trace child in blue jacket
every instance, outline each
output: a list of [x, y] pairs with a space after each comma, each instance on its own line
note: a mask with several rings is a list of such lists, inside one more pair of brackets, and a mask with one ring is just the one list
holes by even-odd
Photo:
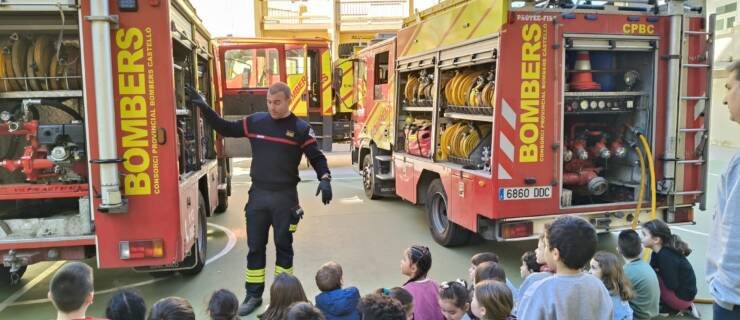
[[327, 320], [360, 320], [361, 316], [357, 308], [360, 298], [359, 290], [355, 287], [342, 288], [342, 282], [343, 272], [341, 266], [333, 261], [325, 263], [318, 271], [315, 278], [317, 286], [323, 292], [315, 297], [316, 305], [323, 313]]

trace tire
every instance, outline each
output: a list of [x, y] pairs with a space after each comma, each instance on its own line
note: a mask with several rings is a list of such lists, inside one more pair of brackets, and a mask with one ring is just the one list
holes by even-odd
[[[4, 287], [8, 288], [12, 286], [10, 268], [3, 265], [0, 265], [0, 287]], [[18, 277], [18, 279], [22, 278], [27, 269], [27, 266], [24, 266], [19, 269], [17, 273]]]
[[228, 198], [227, 191], [225, 190], [223, 191], [219, 191], [218, 194], [218, 204], [216, 208], [215, 209], [215, 213], [221, 213], [225, 212], [228, 208]]
[[195, 259], [198, 260], [194, 268], [179, 271], [184, 275], [195, 275], [201, 272], [205, 265], [207, 257], [207, 225], [206, 219], [207, 211], [204, 198], [201, 192], [199, 195], [199, 203], [198, 212], [199, 218], [196, 242], [191, 250], [191, 252], [183, 262], [183, 266], [187, 266], [195, 264]]
[[375, 170], [372, 153], [370, 152], [364, 156], [362, 172], [363, 186], [364, 191], [367, 198], [373, 200], [381, 198], [376, 190], [378, 183], [377, 179], [375, 176]]
[[427, 198], [425, 205], [430, 231], [434, 240], [441, 245], [447, 247], [458, 246], [467, 243], [470, 238], [471, 232], [463, 228], [457, 224], [448, 220], [447, 215], [448, 203], [448, 199], [440, 179], [435, 179], [430, 184], [427, 190]]
[[227, 178], [226, 185], [227, 185], [226, 190], [220, 191], [218, 193], [218, 204], [215, 210], [215, 213], [221, 213], [225, 212], [228, 208], [228, 198], [231, 194], [231, 182], [230, 169], [229, 164], [230, 162], [227, 158], [225, 165], [224, 174]]

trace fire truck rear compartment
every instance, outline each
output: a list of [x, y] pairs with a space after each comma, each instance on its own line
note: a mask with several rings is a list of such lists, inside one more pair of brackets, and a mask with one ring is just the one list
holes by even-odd
[[655, 40], [618, 41], [614, 39], [566, 39], [567, 48], [564, 60], [564, 75], [562, 140], [561, 207], [566, 207], [636, 202], [642, 181], [647, 186], [650, 173], [646, 171], [646, 177], [641, 177], [640, 160], [636, 147], [645, 151], [636, 132], [645, 135], [648, 141], [652, 141], [654, 118], [654, 78], [656, 65]]
[[88, 194], [88, 160], [85, 137], [80, 41], [77, 10], [72, 7], [60, 6], [55, 9], [39, 6], [28, 11], [18, 10], [0, 11], [0, 105], [0, 238], [13, 240], [84, 236], [92, 234], [92, 225]]

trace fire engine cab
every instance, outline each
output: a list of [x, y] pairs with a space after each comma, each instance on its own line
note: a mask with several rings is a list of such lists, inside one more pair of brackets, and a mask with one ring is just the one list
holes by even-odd
[[85, 259], [95, 257], [99, 268], [133, 267], [146, 272], [179, 271], [186, 274], [196, 274], [206, 265], [206, 218], [215, 212], [226, 210], [230, 181], [229, 159], [223, 155], [223, 143], [201, 119], [196, 107], [189, 105], [184, 89], [187, 84], [212, 97], [212, 53], [209, 34], [187, 0], [147, 1], [7, 0], [0, 4], [0, 185], [0, 281], [18, 282], [28, 265], [44, 261]]
[[440, 245], [463, 245], [473, 232], [489, 240], [516, 240], [532, 238], [542, 233], [545, 224], [564, 214], [580, 215], [602, 232], [624, 229], [657, 217], [673, 224], [693, 222], [693, 205], [705, 202], [707, 144], [713, 19], [703, 17], [702, 8], [685, 1], [612, 3], [583, 5], [556, 1], [518, 1], [450, 0], [410, 18], [395, 38], [372, 45], [354, 56], [355, 103], [352, 162], [361, 173], [368, 198], [395, 196], [425, 206], [432, 236]]

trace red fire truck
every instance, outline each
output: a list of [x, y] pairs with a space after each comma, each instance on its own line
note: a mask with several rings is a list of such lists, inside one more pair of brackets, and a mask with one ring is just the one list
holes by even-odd
[[354, 114], [352, 161], [363, 177], [363, 186], [368, 197], [396, 196], [425, 207], [433, 239], [445, 246], [464, 244], [473, 232], [486, 239], [505, 241], [532, 238], [543, 232], [544, 225], [563, 213], [586, 217], [600, 232], [624, 229], [656, 217], [671, 223], [692, 223], [694, 204], [704, 202], [707, 145], [713, 20], [703, 17], [702, 9], [683, 1], [615, 3], [576, 5], [568, 1], [524, 1], [450, 0], [410, 18], [395, 38], [367, 47], [354, 56], [356, 110]]
[[99, 269], [133, 267], [143, 271], [179, 271], [186, 274], [197, 274], [206, 263], [206, 217], [226, 209], [230, 175], [227, 158], [222, 153], [223, 143], [201, 119], [198, 110], [188, 104], [184, 86], [191, 85], [210, 97], [212, 90], [212, 54], [209, 35], [187, 0], [153, 1], [86, 1], [68, 0], [38, 1], [11, 0], [0, 3], [0, 200], [0, 278], [17, 282], [28, 265], [43, 261], [84, 259], [96, 256]]

